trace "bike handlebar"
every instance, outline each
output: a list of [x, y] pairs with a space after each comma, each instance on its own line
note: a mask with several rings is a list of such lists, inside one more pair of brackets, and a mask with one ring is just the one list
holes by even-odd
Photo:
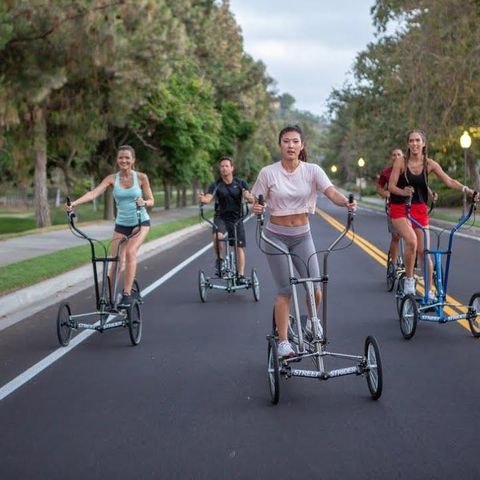
[[[76, 218], [76, 214], [72, 206], [71, 210], [66, 212], [69, 220], [70, 227], [82, 237], [89, 241], [95, 241], [76, 226], [74, 220]], [[141, 208], [143, 208], [136, 203], [136, 207], [137, 219], [138, 223], [135, 227], [141, 228]], [[126, 235], [125, 238], [127, 240], [138, 234], [138, 231], [132, 231], [131, 235]], [[68, 195], [66, 198], [66, 203], [68, 207], [71, 207], [71, 199]]]

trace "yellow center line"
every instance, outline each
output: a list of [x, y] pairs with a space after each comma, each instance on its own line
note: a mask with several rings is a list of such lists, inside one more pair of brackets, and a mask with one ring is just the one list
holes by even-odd
[[[347, 235], [348, 238], [353, 240], [355, 244], [373, 258], [379, 263], [386, 268], [387, 258], [387, 254], [373, 244], [356, 233], [350, 231]], [[447, 294], [446, 299], [447, 303], [455, 304], [456, 311], [451, 306], [445, 306], [444, 309], [449, 316], [457, 315], [458, 311], [462, 313], [466, 313], [468, 308], [460, 304], [460, 302]], [[315, 212], [336, 229], [339, 231], [344, 231], [345, 226], [329, 215], [325, 212], [317, 208]], [[456, 321], [464, 328], [470, 331], [468, 321], [465, 320]], [[417, 287], [421, 294], [423, 295], [425, 291], [423, 282], [417, 282]]]

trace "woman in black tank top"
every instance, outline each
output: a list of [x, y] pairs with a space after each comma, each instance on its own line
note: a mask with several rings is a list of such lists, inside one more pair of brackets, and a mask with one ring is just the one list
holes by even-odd
[[[404, 240], [405, 244], [405, 262], [406, 272], [404, 292], [415, 294], [415, 282], [413, 277], [415, 260], [417, 252], [420, 256], [420, 260], [423, 264], [423, 254], [424, 248], [423, 233], [421, 229], [412, 227], [406, 216], [404, 205], [407, 197], [412, 196], [411, 216], [424, 226], [429, 227], [427, 203], [429, 194], [428, 183], [428, 176], [433, 173], [450, 188], [466, 192], [472, 196], [474, 191], [448, 176], [438, 163], [428, 157], [425, 132], [415, 129], [407, 133], [407, 153], [405, 159], [399, 159], [395, 161], [389, 181], [390, 200], [393, 205], [391, 209], [393, 226]], [[430, 280], [428, 284], [432, 285], [433, 265], [429, 257], [429, 272]], [[429, 296], [433, 300], [435, 296], [434, 292], [430, 292]]]

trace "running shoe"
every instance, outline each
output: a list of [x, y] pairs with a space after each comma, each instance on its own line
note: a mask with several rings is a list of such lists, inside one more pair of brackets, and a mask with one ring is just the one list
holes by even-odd
[[404, 293], [405, 295], [409, 294], [414, 295], [416, 294], [415, 284], [415, 280], [416, 279], [412, 278], [405, 277], [404, 282]]
[[290, 357], [295, 355], [295, 352], [288, 341], [289, 340], [285, 340], [278, 343], [278, 357], [281, 358], [286, 357]]
[[121, 299], [119, 303], [119, 306], [126, 307], [130, 307], [132, 303], [132, 295], [128, 294], [127, 294], [124, 292]]
[[247, 284], [247, 280], [244, 275], [238, 275], [237, 282], [238, 285], [245, 285]]
[[431, 303], [437, 303], [438, 299], [436, 295], [433, 291], [430, 290], [428, 294], [428, 301]]

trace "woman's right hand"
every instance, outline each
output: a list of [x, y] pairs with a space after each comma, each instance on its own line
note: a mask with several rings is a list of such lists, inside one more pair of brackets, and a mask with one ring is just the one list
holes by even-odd
[[266, 207], [266, 205], [265, 203], [262, 205], [256, 201], [253, 206], [253, 213], [258, 215], [263, 213]]

